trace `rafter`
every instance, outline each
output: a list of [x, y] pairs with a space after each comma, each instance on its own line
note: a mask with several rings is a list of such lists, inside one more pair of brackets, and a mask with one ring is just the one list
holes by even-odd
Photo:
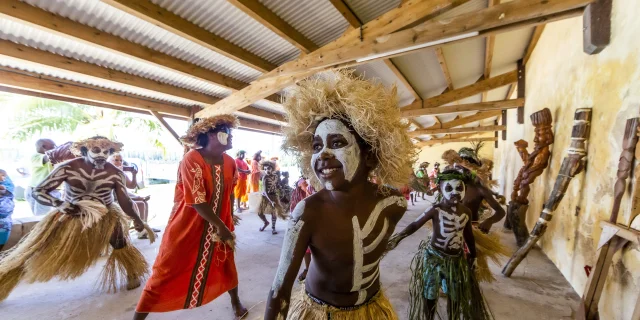
[[440, 139], [432, 139], [420, 142], [417, 145], [420, 147], [431, 146], [437, 144], [451, 143], [460, 142], [478, 142], [497, 141], [497, 137], [483, 137], [479, 138], [464, 138], [446, 139], [448, 138]]
[[347, 21], [350, 25], [351, 26], [355, 28], [359, 28], [362, 24], [360, 20], [346, 3], [342, 0], [330, 0], [331, 3], [338, 11]]
[[441, 47], [434, 49], [439, 63], [444, 75], [448, 90], [454, 90], [453, 82], [445, 59], [443, 51]]
[[423, 135], [445, 134], [462, 133], [475, 133], [480, 132], [499, 131], [507, 129], [505, 126], [495, 125], [490, 126], [468, 127], [459, 128], [437, 129], [422, 129], [413, 131], [408, 134], [413, 137]]
[[[502, 111], [498, 110], [489, 111], [479, 112], [473, 115], [456, 119], [452, 121], [446, 122], [442, 124], [442, 128], [452, 128], [463, 125], [493, 117], [501, 116]], [[438, 128], [438, 126], [433, 126], [426, 129], [433, 129]]]
[[257, 0], [226, 0], [248, 15], [302, 51], [307, 53], [317, 50], [318, 46], [265, 6]]
[[164, 118], [164, 116], [155, 111], [150, 111], [151, 115], [155, 117], [160, 123], [162, 127], [170, 133], [176, 140], [179, 144], [183, 144], [182, 143], [179, 136], [172, 127], [168, 124]]
[[542, 24], [535, 27], [530, 41], [524, 55], [523, 59], [525, 66], [532, 54], [544, 30], [546, 25]]
[[402, 109], [401, 114], [404, 117], [415, 117], [427, 115], [435, 115], [451, 113], [476, 111], [502, 110], [516, 108], [524, 105], [524, 99], [513, 99], [511, 100], [495, 101], [447, 106], [432, 108], [426, 108], [410, 110]]
[[394, 62], [389, 59], [384, 59], [383, 61], [387, 66], [394, 74], [403, 85], [412, 95], [416, 101], [421, 101], [422, 99], [415, 89], [400, 70], [397, 67]]
[[262, 72], [267, 72], [274, 69], [276, 65], [238, 46], [223, 38], [212, 33], [177, 15], [147, 0], [101, 0], [110, 5], [178, 35], [238, 62], [242, 63]]
[[[490, 35], [485, 38], [485, 49], [484, 72], [484, 79], [489, 79], [491, 75], [492, 62], [495, 43], [495, 35]], [[500, 3], [500, 0], [488, 0], [488, 7], [491, 7], [495, 5]], [[488, 91], [482, 92], [482, 102], [487, 101]]]

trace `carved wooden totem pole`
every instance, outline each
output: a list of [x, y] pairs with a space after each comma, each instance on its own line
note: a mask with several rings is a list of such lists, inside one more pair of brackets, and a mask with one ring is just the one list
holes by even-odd
[[546, 231], [548, 222], [552, 219], [552, 215], [562, 199], [572, 178], [584, 170], [585, 166], [585, 158], [587, 154], [586, 145], [590, 130], [590, 125], [592, 110], [585, 108], [576, 110], [574, 117], [574, 124], [572, 129], [571, 142], [567, 152], [567, 156], [564, 158], [554, 186], [535, 226], [524, 245], [517, 250], [502, 271], [505, 276], [509, 277], [532, 248]]
[[528, 237], [528, 231], [525, 221], [528, 208], [528, 197], [530, 190], [530, 186], [538, 176], [540, 176], [549, 163], [550, 152], [549, 147], [554, 141], [554, 136], [551, 129], [552, 117], [550, 110], [546, 108], [542, 110], [534, 113], [530, 117], [535, 130], [534, 145], [535, 143], [533, 152], [529, 154], [527, 150], [528, 144], [525, 140], [519, 140], [514, 143], [524, 164], [520, 170], [514, 182], [513, 192], [511, 194], [511, 200], [508, 207], [507, 216], [505, 220], [505, 227], [513, 229], [518, 246], [522, 246]]

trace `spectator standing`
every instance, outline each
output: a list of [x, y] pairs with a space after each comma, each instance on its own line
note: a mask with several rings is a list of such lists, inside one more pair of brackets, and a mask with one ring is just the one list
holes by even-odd
[[261, 178], [260, 163], [262, 159], [261, 151], [257, 151], [254, 155], [252, 160], [251, 167], [251, 192], [260, 192], [260, 182]]
[[247, 187], [247, 175], [251, 173], [247, 164], [244, 160], [246, 153], [243, 149], [237, 152], [235, 161], [238, 174], [238, 179], [237, 183], [234, 188], [234, 196], [236, 200], [237, 208], [238, 213], [242, 212], [241, 202], [243, 197], [246, 195]]
[[[55, 149], [56, 147], [55, 143], [49, 139], [38, 139], [35, 145], [36, 149], [36, 153], [31, 156], [31, 179], [29, 185], [26, 190], [25, 196], [33, 214], [37, 216], [48, 214], [47, 213], [54, 208], [39, 203], [34, 199], [32, 195], [34, 187], [38, 186], [49, 174], [52, 171], [53, 167], [49, 157], [45, 152]], [[59, 190], [53, 190], [50, 194], [56, 198], [60, 198], [61, 194]]]

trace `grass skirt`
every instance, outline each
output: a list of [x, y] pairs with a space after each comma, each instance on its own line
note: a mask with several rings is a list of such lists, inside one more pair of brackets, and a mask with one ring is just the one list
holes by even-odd
[[277, 217], [281, 219], [286, 220], [288, 217], [287, 211], [284, 210], [280, 201], [280, 197], [276, 194], [271, 194], [267, 195], [263, 194], [260, 205], [257, 212], [261, 215], [272, 214], [276, 214]]
[[[0, 256], [0, 301], [4, 300], [21, 280], [31, 283], [36, 282], [46, 282], [56, 277], [61, 280], [72, 280], [82, 275], [100, 259], [102, 253], [108, 252], [111, 237], [118, 224], [122, 229], [126, 244], [124, 248], [114, 250], [108, 260], [105, 270], [110, 268], [121, 272], [126, 271], [128, 275], [139, 277], [142, 271], [146, 274], [148, 267], [147, 262], [137, 249], [131, 246], [128, 237], [128, 221], [119, 205], [112, 204], [104, 210], [101, 218], [94, 222], [88, 228], [86, 221], [80, 218], [71, 217], [54, 210], [46, 216], [15, 246]], [[104, 278], [98, 281], [105, 287], [112, 288], [119, 286], [117, 277], [113, 277], [113, 271], [103, 272]]]
[[427, 241], [422, 241], [416, 254], [411, 263], [412, 278], [410, 284], [410, 299], [409, 320], [425, 319], [425, 299], [437, 300], [440, 288], [447, 295], [450, 301], [449, 306], [449, 319], [462, 319], [466, 320], [475, 319], [481, 320], [486, 319], [492, 319], [474, 274], [472, 273], [463, 254], [453, 256], [444, 254], [432, 248]]
[[501, 265], [504, 259], [508, 258], [514, 253], [501, 243], [498, 235], [493, 233], [486, 234], [476, 228], [473, 228], [473, 235], [475, 240], [477, 259], [476, 279], [480, 282], [491, 282], [496, 279], [490, 270], [488, 264], [488, 260], [493, 261], [496, 265]]
[[306, 320], [373, 320], [397, 320], [398, 318], [390, 302], [384, 294], [380, 291], [367, 302], [361, 305], [346, 310], [325, 304], [320, 304], [306, 294], [304, 287], [303, 285], [301, 290], [292, 297], [291, 304], [287, 319]]

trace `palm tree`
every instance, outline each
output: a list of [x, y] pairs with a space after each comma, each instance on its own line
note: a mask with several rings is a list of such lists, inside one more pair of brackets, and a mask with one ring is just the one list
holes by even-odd
[[14, 109], [14, 118], [11, 123], [16, 124], [9, 128], [7, 135], [12, 139], [23, 142], [35, 136], [40, 136], [44, 132], [57, 132], [72, 133], [80, 137], [86, 137], [96, 135], [101, 135], [118, 141], [118, 132], [125, 128], [145, 132], [145, 135], [155, 147], [165, 152], [166, 148], [161, 140], [162, 126], [155, 120], [125, 112], [54, 100], [30, 97], [19, 102], [17, 106], [9, 106]]

